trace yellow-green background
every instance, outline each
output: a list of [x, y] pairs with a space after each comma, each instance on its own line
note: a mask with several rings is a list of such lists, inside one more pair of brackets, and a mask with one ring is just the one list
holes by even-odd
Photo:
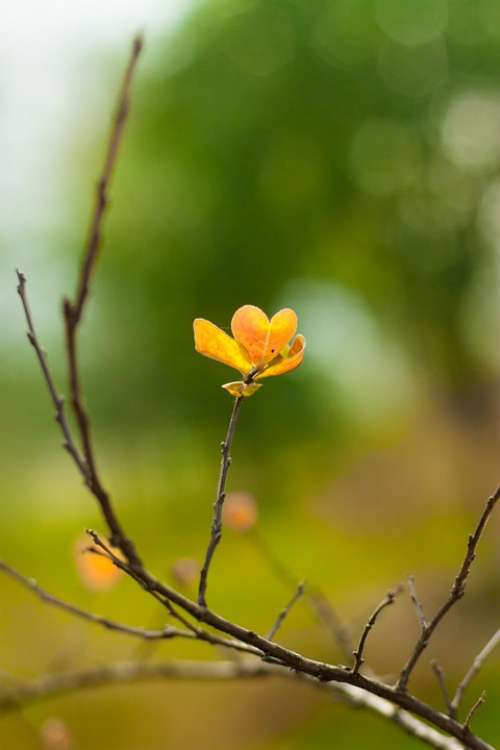
[[[226, 426], [231, 401], [219, 386], [234, 376], [229, 370], [194, 353], [190, 324], [199, 315], [226, 327], [239, 304], [255, 303], [271, 313], [286, 304], [296, 310], [309, 347], [301, 370], [269, 382], [242, 409], [228, 489], [253, 492], [259, 502], [259, 534], [294, 575], [322, 587], [357, 637], [370, 612], [389, 588], [414, 573], [428, 615], [447, 594], [473, 524], [500, 475], [499, 393], [500, 109], [500, 2], [493, 0], [247, 0], [203, 2], [181, 25], [148, 48], [135, 86], [134, 104], [114, 185], [103, 250], [82, 337], [83, 377], [104, 481], [149, 566], [164, 577], [178, 556], [201, 558], [206, 545], [218, 465], [218, 445]], [[166, 750], [294, 750], [411, 748], [419, 745], [385, 722], [335, 703], [306, 687], [277, 681], [237, 685], [160, 684], [101, 690], [54, 700], [0, 719], [0, 745], [11, 750], [39, 748], [38, 728], [49, 715], [64, 719], [77, 749]], [[63, 451], [33, 354], [25, 342], [22, 314], [6, 318], [0, 383], [1, 435], [0, 555], [59, 596], [131, 624], [148, 625], [159, 615], [153, 601], [126, 580], [109, 594], [91, 594], [83, 589], [74, 568], [73, 544], [85, 527], [103, 528], [95, 507]], [[62, 331], [54, 328], [62, 294], [74, 285], [93, 179], [98, 173], [109, 106], [105, 112], [87, 113], [81, 128], [67, 134], [53, 176], [66, 184], [65, 204], [57, 206], [33, 267], [26, 267], [35, 315], [61, 388], [65, 388]], [[13, 583], [1, 579], [0, 664], [5, 681], [132, 657], [138, 644], [47, 608]], [[417, 695], [438, 704], [441, 700], [428, 662], [438, 656], [452, 687], [499, 624], [499, 518], [489, 526], [466, 595], [442, 625], [411, 681]], [[265, 633], [290, 594], [249, 540], [227, 529], [210, 574], [210, 601], [216, 611]], [[405, 594], [382, 618], [367, 647], [368, 662], [390, 682], [396, 677], [418, 632], [414, 614]], [[280, 641], [311, 656], [339, 661], [329, 636], [300, 604], [281, 630]], [[486, 687], [487, 699], [473, 727], [493, 745], [500, 739], [498, 655], [467, 694], [466, 706]], [[170, 642], [160, 646], [153, 657], [214, 657], [210, 647]], [[123, 58], [113, 55], [95, 70], [95, 87], [103, 76], [116, 79]], [[1, 279], [2, 298], [14, 296], [14, 277], [6, 272]]]

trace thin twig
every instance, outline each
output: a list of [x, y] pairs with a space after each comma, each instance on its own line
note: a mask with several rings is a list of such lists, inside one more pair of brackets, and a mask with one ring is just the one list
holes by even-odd
[[233, 639], [223, 638], [212, 633], [207, 632], [197, 625], [191, 622], [184, 617], [172, 603], [169, 598], [162, 595], [142, 582], [136, 571], [128, 566], [114, 554], [112, 550], [108, 547], [94, 530], [88, 529], [87, 532], [97, 546], [96, 553], [105, 555], [114, 565], [130, 575], [162, 604], [173, 618], [177, 620], [191, 633], [194, 638], [212, 645], [220, 646], [260, 657], [264, 654], [261, 649], [252, 646], [244, 643], [237, 639]]
[[479, 654], [475, 658], [471, 666], [458, 686], [450, 705], [450, 716], [456, 718], [460, 704], [463, 698], [464, 692], [481, 669], [484, 663], [497, 646], [500, 645], [500, 630], [499, 628], [486, 644]]
[[[345, 659], [350, 661], [354, 647], [350, 633], [346, 625], [342, 622], [334, 608], [322, 590], [315, 586], [308, 585], [304, 594], [304, 598], [309, 604], [319, 622], [326, 626]], [[289, 588], [295, 590], [297, 586], [297, 579], [277, 557], [274, 552], [255, 527], [249, 531], [247, 535], [259, 553], [282, 583]]]
[[486, 691], [483, 691], [479, 697], [473, 705], [468, 713], [464, 723], [464, 730], [470, 731], [469, 727], [472, 719], [475, 714], [480, 707], [484, 704], [486, 697]]
[[305, 586], [303, 582], [300, 582], [293, 596], [285, 607], [281, 610], [267, 637], [268, 641], [272, 641], [286, 618], [289, 614], [291, 610], [304, 594]]
[[142, 36], [137, 36], [134, 40], [131, 53], [118, 99], [118, 104], [112, 126], [102, 172], [97, 185], [95, 203], [93, 209], [74, 301], [65, 298], [63, 304], [71, 402], [80, 434], [84, 456], [88, 469], [88, 484], [98, 502], [108, 527], [112, 544], [120, 548], [132, 566], [141, 567], [141, 562], [133, 543], [126, 535], [114, 511], [111, 500], [100, 479], [93, 447], [90, 423], [83, 402], [80, 382], [77, 340], [79, 327], [89, 295], [91, 278], [100, 249], [102, 237], [102, 224], [106, 208], [109, 202], [108, 191], [129, 110], [132, 81], [143, 45]]
[[44, 589], [32, 578], [28, 578], [3, 561], [0, 561], [0, 570], [28, 589], [44, 602], [77, 617], [110, 630], [136, 637], [149, 641], [170, 639], [176, 637], [188, 638], [193, 639], [197, 636], [189, 630], [182, 630], [171, 626], [167, 626], [159, 630], [152, 630], [123, 624], [89, 612], [63, 600], [51, 594]]
[[418, 596], [416, 588], [414, 575], [408, 578], [408, 586], [411, 600], [414, 606], [421, 629], [424, 631], [428, 624], [426, 620], [424, 612], [422, 603]]
[[88, 468], [75, 443], [68, 423], [66, 418], [64, 398], [59, 394], [49, 367], [46, 353], [39, 341], [37, 335], [26, 290], [26, 277], [18, 268], [16, 272], [18, 281], [17, 292], [21, 300], [28, 329], [27, 337], [37, 356], [50, 396], [55, 408], [55, 418], [62, 432], [64, 439], [63, 446], [73, 459], [85, 482], [89, 481]]
[[357, 649], [353, 653], [355, 660], [354, 664], [351, 670], [353, 674], [357, 674], [364, 662], [363, 654], [367, 638], [382, 611], [387, 607], [393, 604], [396, 596], [400, 589], [396, 589], [388, 592], [388, 593], [376, 608], [370, 616], [363, 631]]
[[430, 622], [423, 628], [412, 652], [400, 675], [397, 686], [398, 690], [404, 692], [407, 688], [410, 676], [420, 656], [427, 646], [430, 638], [438, 625], [453, 605], [463, 597], [468, 576], [475, 557], [478, 544], [487, 522], [500, 496], [500, 486], [488, 500], [475, 530], [473, 534], [469, 536], [467, 550], [461, 567], [455, 579], [448, 598]]
[[430, 723], [436, 728], [446, 732], [472, 750], [492, 750], [490, 746], [482, 739], [464, 730], [461, 724], [408, 693], [383, 683], [377, 679], [342, 667], [311, 659], [284, 647], [259, 635], [253, 631], [225, 618], [207, 607], [201, 606], [170, 586], [158, 580], [143, 568], [139, 570], [131, 568], [127, 562], [116, 558], [113, 561], [116, 566], [124, 571], [144, 589], [161, 601], [166, 600], [174, 604], [197, 620], [205, 623], [219, 632], [230, 636], [236, 640], [260, 650], [268, 663], [280, 664], [302, 675], [305, 679], [310, 678], [325, 682], [345, 683], [368, 692]]
[[227, 477], [231, 461], [231, 450], [240, 409], [243, 401], [243, 397], [237, 397], [234, 401], [227, 432], [225, 440], [221, 444], [221, 460], [219, 477], [216, 498], [213, 508], [213, 518], [211, 528], [211, 534], [204, 561], [200, 574], [198, 597], [199, 606], [206, 607], [206, 595], [209, 569], [213, 556], [222, 536], [222, 516], [225, 497], [225, 489]]
[[449, 715], [451, 716], [451, 701], [449, 693], [446, 682], [444, 671], [437, 661], [433, 660], [431, 664], [432, 669], [437, 679], [443, 698], [446, 709]]

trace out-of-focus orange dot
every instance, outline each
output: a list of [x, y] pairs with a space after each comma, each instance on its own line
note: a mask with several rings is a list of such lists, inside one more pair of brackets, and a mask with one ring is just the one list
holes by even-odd
[[189, 586], [193, 584], [198, 577], [200, 570], [200, 565], [197, 560], [188, 558], [180, 558], [174, 562], [171, 567], [171, 574], [173, 579], [179, 584], [185, 586]]
[[[86, 535], [79, 538], [75, 545], [75, 564], [81, 581], [86, 588], [92, 591], [107, 591], [114, 587], [124, 573], [118, 568], [106, 557], [102, 555], [88, 551], [92, 544], [91, 540]], [[116, 557], [122, 560], [123, 556], [119, 549], [109, 546], [110, 549]]]
[[225, 525], [236, 531], [243, 533], [248, 531], [256, 524], [257, 518], [257, 506], [255, 498], [249, 493], [241, 491], [228, 494], [226, 498], [223, 510], [223, 520]]
[[55, 718], [49, 718], [43, 722], [40, 731], [40, 738], [44, 750], [71, 750], [71, 737], [68, 729], [66, 725], [61, 719]]

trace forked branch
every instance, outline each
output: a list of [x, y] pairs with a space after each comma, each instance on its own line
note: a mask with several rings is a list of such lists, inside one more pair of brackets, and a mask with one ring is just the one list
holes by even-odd
[[133, 543], [126, 535], [113, 508], [111, 499], [100, 478], [93, 446], [91, 429], [87, 413], [83, 403], [79, 372], [78, 341], [78, 330], [89, 294], [91, 280], [102, 241], [102, 223], [109, 200], [108, 192], [129, 111], [132, 82], [143, 45], [142, 36], [137, 36], [134, 40], [130, 57], [123, 81], [111, 130], [101, 175], [96, 188], [96, 194], [74, 301], [65, 297], [63, 304], [71, 402], [77, 423], [88, 472], [88, 484], [99, 504], [110, 533], [110, 540], [113, 545], [120, 548], [132, 566], [138, 567], [141, 563]]
[[467, 580], [475, 557], [478, 544], [488, 520], [500, 496], [500, 486], [488, 500], [473, 534], [469, 536], [466, 553], [461, 567], [455, 579], [448, 598], [429, 623], [422, 623], [421, 634], [415, 645], [414, 649], [402, 671], [397, 686], [399, 691], [406, 691], [410, 676], [422, 653], [426, 649], [430, 639], [438, 625], [451, 608], [463, 597]]

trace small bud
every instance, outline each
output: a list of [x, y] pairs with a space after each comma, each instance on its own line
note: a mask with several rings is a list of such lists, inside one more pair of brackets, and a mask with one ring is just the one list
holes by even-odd
[[256, 524], [257, 518], [257, 505], [253, 496], [249, 493], [241, 491], [228, 494], [224, 505], [223, 514], [223, 520], [225, 525], [240, 533], [244, 533], [250, 530]]
[[[108, 591], [114, 587], [123, 575], [123, 571], [116, 567], [111, 560], [104, 555], [99, 553], [90, 551], [88, 538], [86, 535], [79, 538], [76, 543], [74, 549], [76, 567], [81, 581], [88, 590], [96, 592], [101, 591]], [[123, 561], [123, 555], [119, 549], [110, 546], [110, 549], [117, 558]]]
[[180, 558], [172, 564], [170, 571], [172, 577], [177, 584], [184, 586], [191, 586], [198, 578], [200, 571], [200, 565], [197, 560], [188, 558]]
[[55, 718], [49, 718], [43, 722], [40, 731], [40, 739], [44, 750], [71, 750], [71, 737], [68, 729], [66, 725], [61, 719]]

